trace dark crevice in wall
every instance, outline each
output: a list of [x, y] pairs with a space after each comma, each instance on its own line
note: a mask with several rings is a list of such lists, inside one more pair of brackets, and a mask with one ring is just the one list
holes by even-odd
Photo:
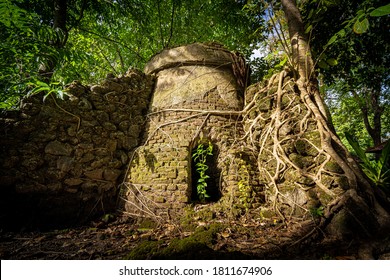
[[[213, 148], [213, 155], [207, 156], [206, 160], [206, 164], [208, 167], [206, 174], [210, 178], [206, 179], [207, 185], [206, 190], [209, 197], [205, 199], [205, 203], [217, 202], [221, 198], [220, 183], [220, 175], [221, 171], [217, 166], [217, 161], [219, 153], [218, 147], [214, 143]], [[197, 192], [197, 183], [200, 177], [199, 173], [196, 169], [196, 164], [191, 156], [192, 160], [191, 161], [191, 185], [190, 183], [191, 191], [191, 203], [198, 203], [203, 202], [199, 198]], [[193, 154], [192, 151], [198, 147], [196, 146], [191, 150], [191, 155]]]

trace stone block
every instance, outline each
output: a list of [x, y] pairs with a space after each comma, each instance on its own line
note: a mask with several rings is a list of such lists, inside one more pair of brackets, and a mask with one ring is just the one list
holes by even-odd
[[177, 177], [177, 171], [176, 169], [171, 171], [170, 171], [166, 173], [167, 178], [172, 179], [178, 178]]
[[167, 188], [168, 191], [173, 191], [177, 190], [177, 185], [173, 184], [172, 185], [168, 185]]
[[103, 126], [106, 130], [112, 131], [116, 131], [117, 129], [117, 127], [115, 126], [116, 125], [110, 122], [105, 122], [104, 121]]
[[83, 192], [89, 193], [87, 192], [93, 192], [98, 189], [98, 184], [96, 182], [92, 181], [86, 181], [81, 185], [81, 190], [82, 188]]
[[103, 178], [103, 169], [95, 169], [97, 170], [85, 171], [84, 174], [85, 176], [93, 180], [102, 180]]
[[108, 139], [106, 142], [106, 147], [109, 152], [113, 152], [116, 151], [116, 150], [118, 146], [118, 144], [117, 140], [113, 139]]
[[163, 203], [167, 200], [163, 197], [161, 196], [158, 196], [154, 197], [153, 201], [156, 203]]
[[74, 160], [72, 157], [64, 156], [63, 156], [58, 158], [56, 164], [57, 162], [57, 169], [62, 173], [66, 173], [71, 170], [74, 164]]
[[58, 183], [55, 183], [47, 185], [47, 187], [48, 191], [56, 193], [57, 192], [61, 191], [62, 189], [62, 184], [60, 182], [56, 182]]
[[69, 144], [60, 142], [56, 140], [51, 142], [50, 142], [46, 145], [45, 149], [45, 153], [55, 155], [59, 155], [70, 156], [73, 150], [71, 146]]
[[68, 188], [65, 188], [65, 190], [66, 192], [74, 194], [78, 192], [78, 188], [76, 186], [72, 186]]
[[71, 186], [77, 186], [82, 184], [83, 182], [83, 180], [79, 178], [67, 178], [69, 179], [65, 179], [64, 182], [66, 185]]
[[122, 173], [121, 170], [113, 169], [105, 169], [103, 175], [104, 179], [110, 181], [116, 182], [116, 181], [121, 174]]

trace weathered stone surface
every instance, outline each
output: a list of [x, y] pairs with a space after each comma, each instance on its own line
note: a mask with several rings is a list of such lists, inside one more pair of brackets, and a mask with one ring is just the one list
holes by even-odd
[[[237, 170], [237, 166], [229, 170], [227, 176], [221, 176], [221, 170], [227, 170], [228, 165], [225, 159], [236, 157], [237, 150], [243, 143], [236, 142], [236, 146], [231, 150], [234, 140], [242, 137], [243, 129], [235, 116], [225, 115], [217, 116], [211, 115], [205, 121], [205, 115], [196, 116], [191, 110], [201, 110], [240, 111], [243, 107], [243, 89], [239, 84], [236, 77], [233, 73], [232, 66], [238, 58], [222, 47], [199, 44], [194, 44], [165, 51], [152, 58], [145, 68], [145, 73], [154, 73], [157, 78], [155, 89], [149, 111], [150, 113], [144, 134], [145, 145], [139, 149], [130, 157], [134, 161], [126, 180], [135, 187], [141, 186], [142, 196], [152, 200], [140, 203], [131, 191], [126, 199], [132, 202], [125, 206], [130, 213], [138, 210], [132, 205], [137, 204], [138, 209], [143, 209], [146, 202], [148, 207], [163, 215], [168, 212], [174, 216], [179, 214], [185, 203], [198, 199], [190, 194], [196, 191], [196, 180], [191, 175], [191, 165], [192, 151], [200, 141], [212, 142], [215, 155], [209, 164], [210, 186], [210, 193], [215, 202], [221, 195], [218, 189], [235, 189], [238, 183], [238, 175], [229, 180]], [[125, 147], [131, 141], [130, 136], [127, 142], [118, 141], [118, 147]], [[128, 125], [128, 132], [135, 132], [140, 128], [133, 125]], [[230, 197], [235, 195], [226, 190], [224, 195]], [[121, 123], [118, 128], [123, 132], [126, 126]], [[257, 177], [257, 174], [252, 172], [251, 176]], [[166, 112], [157, 113], [161, 110]]]
[[77, 186], [82, 184], [83, 182], [83, 180], [79, 178], [69, 178], [65, 180], [64, 179], [64, 183], [69, 186]]
[[102, 180], [103, 178], [103, 169], [96, 169], [98, 170], [86, 171], [85, 170], [84, 175], [89, 178], [95, 180]]
[[46, 145], [45, 149], [45, 153], [55, 155], [59, 155], [70, 156], [72, 152], [72, 148], [69, 144], [60, 142], [56, 140], [51, 142], [50, 142]]
[[74, 159], [70, 157], [66, 156], [61, 156], [63, 157], [59, 157], [57, 161], [57, 168], [61, 173], [65, 173], [72, 169], [73, 163], [74, 163]]
[[[0, 149], [0, 210], [10, 216], [20, 212], [23, 218], [31, 214], [17, 211], [19, 203], [23, 207], [30, 203], [32, 208], [39, 210], [44, 207], [54, 211], [43, 211], [44, 215], [50, 216], [53, 221], [58, 221], [55, 213], [63, 213], [62, 209], [67, 209], [66, 215], [73, 215], [72, 219], [81, 216], [89, 217], [103, 210], [100, 203], [95, 209], [96, 200], [103, 199], [105, 211], [109, 211], [115, 204], [116, 187], [120, 176], [127, 167], [130, 151], [136, 147], [143, 127], [153, 85], [153, 78], [135, 70], [130, 70], [123, 76], [109, 79], [101, 85], [85, 86], [78, 82], [74, 82], [66, 87], [69, 97], [65, 100], [56, 100], [56, 104], [50, 97], [42, 102], [43, 95], [36, 95], [22, 101], [20, 112], [8, 112], [0, 117], [0, 142], [4, 149]], [[8, 192], [27, 195], [39, 193], [45, 195], [45, 201], [37, 205], [37, 200], [22, 201], [17, 197], [8, 197]], [[2, 194], [6, 190], [2, 186], [7, 186], [7, 194]], [[11, 203], [12, 207], [1, 206]]]
[[112, 169], [105, 169], [104, 172], [104, 179], [109, 181], [113, 181], [115, 182], [118, 178], [120, 176], [121, 172], [120, 170]]

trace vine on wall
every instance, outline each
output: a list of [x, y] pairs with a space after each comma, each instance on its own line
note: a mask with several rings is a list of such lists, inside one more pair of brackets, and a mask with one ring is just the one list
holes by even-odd
[[207, 188], [208, 184], [207, 182], [210, 177], [206, 173], [209, 168], [206, 162], [208, 157], [213, 155], [213, 145], [209, 140], [208, 143], [204, 144], [200, 141], [197, 147], [193, 150], [192, 157], [195, 164], [196, 171], [198, 175], [198, 179], [196, 183], [197, 196], [201, 203], [205, 203], [206, 199], [210, 197], [207, 192]]

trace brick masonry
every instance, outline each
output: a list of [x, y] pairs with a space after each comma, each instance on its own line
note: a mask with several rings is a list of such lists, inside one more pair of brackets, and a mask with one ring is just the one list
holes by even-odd
[[[156, 86], [150, 106], [142, 145], [135, 150], [132, 156], [129, 170], [124, 188], [124, 206], [127, 213], [133, 216], [163, 218], [180, 216], [185, 205], [196, 202], [196, 182], [193, 182], [192, 151], [200, 143], [212, 142], [214, 153], [210, 162], [209, 171], [210, 178], [208, 185], [214, 188], [209, 190], [214, 196], [211, 201], [221, 203], [232, 197], [239, 198], [238, 184], [244, 177], [251, 189], [247, 195], [252, 197], [254, 192], [259, 190], [254, 167], [250, 167], [251, 157], [245, 150], [245, 145], [240, 139], [244, 134], [238, 112], [243, 109], [243, 88], [239, 86], [233, 68], [235, 62], [233, 54], [223, 48], [199, 44], [195, 44], [165, 51], [154, 57], [146, 67], [145, 72], [156, 74]], [[242, 165], [248, 174], [244, 176]]]

